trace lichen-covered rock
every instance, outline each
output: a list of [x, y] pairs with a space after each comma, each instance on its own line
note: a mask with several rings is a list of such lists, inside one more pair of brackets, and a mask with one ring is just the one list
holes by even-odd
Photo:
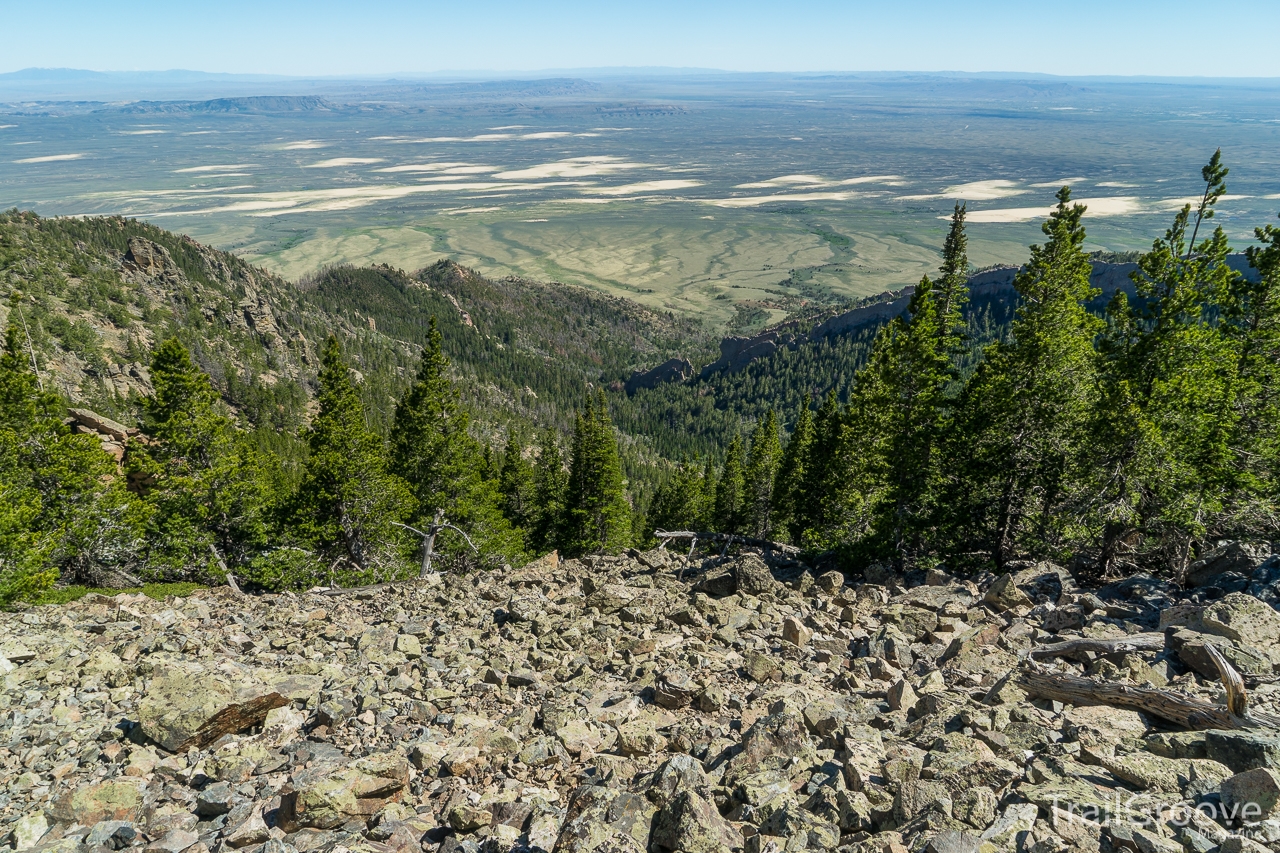
[[234, 683], [219, 673], [199, 670], [171, 669], [151, 680], [138, 710], [142, 733], [170, 753], [182, 751], [194, 746], [201, 749], [224, 735], [238, 733], [263, 723], [269, 711], [287, 704], [288, 700], [270, 687], [249, 682]]
[[657, 813], [648, 844], [652, 853], [725, 853], [742, 847], [742, 833], [721, 817], [714, 804], [693, 790], [681, 790]]

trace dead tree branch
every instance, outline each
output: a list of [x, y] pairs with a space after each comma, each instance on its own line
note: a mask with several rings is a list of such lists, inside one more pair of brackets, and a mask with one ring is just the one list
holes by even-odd
[[1057, 657], [1078, 657], [1082, 655], [1107, 655], [1149, 651], [1159, 651], [1165, 649], [1166, 639], [1164, 633], [1146, 633], [1132, 635], [1117, 639], [1078, 638], [1035, 648], [1030, 651], [1030, 658], [1043, 659]]
[[446, 521], [443, 509], [438, 509], [431, 523], [425, 532], [409, 525], [398, 522], [392, 522], [392, 524], [415, 533], [422, 538], [422, 561], [418, 578], [423, 579], [429, 574], [433, 560], [436, 555], [434, 548], [436, 537], [440, 530], [451, 529], [461, 535], [474, 552], [478, 553], [478, 549], [467, 533], [456, 526]]
[[1045, 672], [1032, 668], [1019, 673], [1019, 683], [1030, 696], [1080, 705], [1105, 705], [1142, 711], [1190, 730], [1223, 729], [1280, 729], [1280, 716], [1249, 712], [1243, 678], [1213, 645], [1206, 644], [1206, 649], [1217, 667], [1227, 694], [1226, 707], [1172, 690], [1136, 687], [1128, 683], [1099, 681], [1071, 674]]
[[669, 541], [675, 539], [691, 539], [695, 547], [699, 540], [725, 543], [726, 549], [733, 544], [737, 544], [779, 552], [789, 556], [799, 555], [800, 551], [798, 547], [769, 540], [732, 534], [702, 531], [670, 531], [656, 530], [653, 536], [660, 540], [659, 550], [664, 550]]

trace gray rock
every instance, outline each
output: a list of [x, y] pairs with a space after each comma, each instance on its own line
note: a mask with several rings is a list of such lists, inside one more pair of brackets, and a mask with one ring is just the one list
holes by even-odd
[[1228, 731], [1212, 730], [1204, 733], [1206, 756], [1225, 765], [1236, 773], [1262, 768], [1280, 771], [1280, 734], [1261, 731]]

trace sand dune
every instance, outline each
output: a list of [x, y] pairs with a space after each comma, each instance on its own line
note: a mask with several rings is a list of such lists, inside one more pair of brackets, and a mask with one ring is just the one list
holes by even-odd
[[355, 165], [369, 164], [383, 162], [383, 158], [338, 157], [303, 166], [303, 168], [334, 168]]
[[703, 185], [701, 181], [682, 179], [666, 179], [634, 183], [606, 188], [593, 188], [591, 192], [606, 196], [679, 190]]
[[232, 170], [238, 170], [250, 168], [256, 168], [258, 164], [247, 163], [245, 164], [231, 164], [209, 165], [183, 168], [172, 171], [174, 174], [215, 172], [220, 172]]
[[650, 164], [622, 161], [619, 157], [607, 156], [592, 156], [572, 158], [521, 169], [498, 172], [493, 177], [501, 179], [537, 179], [553, 177], [575, 178], [605, 175], [621, 171], [643, 168], [651, 168]]

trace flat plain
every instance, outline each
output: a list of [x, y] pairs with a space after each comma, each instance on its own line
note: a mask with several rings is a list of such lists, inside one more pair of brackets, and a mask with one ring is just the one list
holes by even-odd
[[749, 329], [780, 318], [806, 304], [838, 302], [910, 284], [935, 267], [949, 212], [957, 200], [970, 206], [970, 258], [977, 266], [1023, 261], [1059, 186], [1065, 183], [1088, 205], [1091, 249], [1141, 250], [1199, 190], [1199, 168], [1218, 146], [1232, 170], [1220, 220], [1238, 246], [1280, 209], [1280, 82], [1120, 81], [905, 75], [817, 76], [703, 74], [457, 83], [274, 82], [268, 99], [178, 100], [20, 100], [1, 85], [0, 150], [0, 207], [21, 207], [47, 215], [123, 214], [153, 221], [298, 279], [330, 263], [384, 263], [411, 270], [446, 256], [486, 273], [576, 283], [684, 314], [696, 314], [717, 328]]

